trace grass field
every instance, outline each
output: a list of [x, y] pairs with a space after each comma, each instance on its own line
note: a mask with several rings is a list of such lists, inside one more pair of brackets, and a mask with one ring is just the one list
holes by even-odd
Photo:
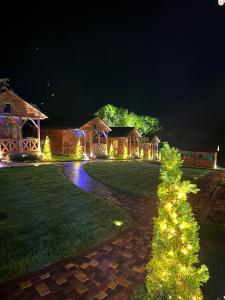
[[[114, 162], [105, 162], [97, 163], [95, 162], [86, 164], [85, 168], [88, 173], [96, 179], [113, 188], [124, 192], [147, 197], [153, 201], [156, 197], [157, 184], [159, 183], [159, 165], [148, 163], [150, 162], [133, 161], [127, 162], [118, 161]], [[201, 224], [200, 233], [200, 239], [201, 249], [200, 256], [201, 262], [206, 264], [209, 268], [210, 278], [204, 289], [205, 299], [209, 300], [218, 299], [222, 299], [225, 294], [224, 277], [225, 279], [225, 226], [211, 223], [205, 222]], [[204, 169], [185, 168], [183, 170], [184, 174], [183, 178], [195, 182], [200, 177], [206, 175], [208, 171]], [[134, 299], [139, 300], [145, 300], [146, 294], [145, 289], [142, 285], [137, 291]]]
[[[69, 256], [77, 255], [94, 245], [112, 237], [127, 227], [131, 223], [130, 218], [127, 213], [118, 207], [95, 197], [80, 190], [67, 180], [63, 174], [62, 167], [54, 165], [44, 165], [37, 167], [20, 167], [0, 169], [0, 256], [0, 277], [2, 281], [38, 268], [42, 266]], [[124, 226], [117, 228], [114, 224], [114, 220], [124, 220]]]
[[[156, 193], [156, 189], [159, 182], [159, 164], [154, 164], [149, 162], [135, 161], [113, 161], [111, 162], [93, 162], [85, 164], [85, 170], [93, 177], [99, 180], [109, 186], [120, 191], [150, 198], [155, 197]], [[185, 180], [191, 180], [194, 182], [198, 178], [205, 175], [208, 171], [204, 169], [186, 168], [183, 168]]]

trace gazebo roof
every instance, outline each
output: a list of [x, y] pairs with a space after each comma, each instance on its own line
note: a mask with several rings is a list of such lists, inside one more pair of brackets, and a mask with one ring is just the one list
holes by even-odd
[[[48, 117], [44, 114], [37, 108], [33, 105], [24, 100], [12, 91], [9, 90], [4, 92], [0, 94], [0, 115], [6, 116], [19, 117], [38, 119], [45, 119]], [[3, 110], [3, 104], [10, 104], [11, 106], [11, 113], [4, 113]]]
[[111, 131], [111, 130], [106, 123], [97, 116], [95, 115], [74, 115], [72, 121], [70, 118], [69, 120], [66, 118], [59, 120], [61, 119], [48, 119], [43, 126], [43, 128], [46, 128], [51, 129], [49, 128], [56, 129], [80, 129], [82, 130], [88, 123], [93, 121], [95, 120], [102, 123], [105, 127], [107, 131]]

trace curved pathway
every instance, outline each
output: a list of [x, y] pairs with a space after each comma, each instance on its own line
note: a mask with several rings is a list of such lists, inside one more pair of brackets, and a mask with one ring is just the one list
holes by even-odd
[[[133, 224], [131, 228], [117, 237], [101, 246], [91, 250], [82, 256], [78, 256], [64, 260], [43, 268], [33, 273], [27, 274], [22, 278], [3, 283], [0, 287], [0, 299], [21, 299], [23, 300], [34, 299], [119, 299], [124, 300], [129, 298], [135, 287], [144, 282], [145, 274], [145, 265], [149, 259], [150, 251], [150, 244], [153, 222], [153, 218], [156, 214], [156, 201], [151, 201], [145, 198], [131, 196], [116, 192], [93, 179], [84, 171], [83, 163], [64, 163], [64, 169], [65, 175], [77, 186], [86, 191], [113, 202], [127, 210], [133, 218]], [[208, 180], [199, 183], [202, 190], [198, 195], [198, 203], [202, 198], [204, 202], [209, 198], [217, 180], [214, 173], [207, 176]], [[192, 198], [193, 205], [198, 210], [195, 198]]]

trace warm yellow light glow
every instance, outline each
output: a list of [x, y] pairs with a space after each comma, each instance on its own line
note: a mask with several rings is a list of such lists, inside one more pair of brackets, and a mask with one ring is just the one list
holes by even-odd
[[181, 251], [184, 255], [187, 255], [188, 254], [188, 250], [186, 248], [182, 248]]
[[172, 207], [173, 206], [171, 202], [168, 202], [165, 206], [166, 209], [170, 210]]
[[177, 218], [177, 213], [173, 213], [172, 216], [172, 218]]
[[51, 152], [50, 141], [47, 135], [46, 137], [43, 150], [42, 153], [42, 160], [48, 161], [52, 160], [52, 156]]
[[127, 159], [128, 157], [128, 150], [126, 145], [124, 148], [123, 157], [123, 159]]
[[178, 193], [178, 199], [182, 199], [183, 195], [183, 193]]
[[162, 229], [163, 231], [167, 229], [167, 225], [164, 223], [160, 224], [161, 231]]
[[115, 220], [114, 222], [114, 226], [115, 225], [119, 227], [123, 225], [123, 221], [119, 220]]

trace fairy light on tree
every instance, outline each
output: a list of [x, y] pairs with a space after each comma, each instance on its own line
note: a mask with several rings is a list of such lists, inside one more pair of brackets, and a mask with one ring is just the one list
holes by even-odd
[[81, 160], [82, 158], [82, 149], [80, 141], [80, 139], [79, 139], [76, 145], [75, 145], [73, 157], [75, 160]]
[[52, 160], [52, 156], [51, 152], [50, 141], [47, 135], [46, 137], [43, 150], [42, 153], [42, 160], [43, 160], [47, 161]]
[[198, 225], [194, 217], [191, 206], [187, 200], [187, 193], [198, 193], [196, 185], [192, 184], [188, 181], [182, 181], [181, 163], [182, 164], [181, 156], [177, 149], [171, 148], [166, 142], [161, 151], [161, 157], [162, 165], [160, 171], [161, 182], [158, 187], [158, 196], [160, 200], [160, 204], [157, 218], [154, 225], [154, 235], [152, 243], [152, 258], [147, 267], [147, 271], [146, 286], [148, 291], [149, 299], [169, 299], [198, 300], [203, 299], [202, 293], [200, 288], [209, 278], [207, 266], [203, 265], [199, 267], [195, 264], [199, 262], [198, 256], [199, 248], [198, 229]]

